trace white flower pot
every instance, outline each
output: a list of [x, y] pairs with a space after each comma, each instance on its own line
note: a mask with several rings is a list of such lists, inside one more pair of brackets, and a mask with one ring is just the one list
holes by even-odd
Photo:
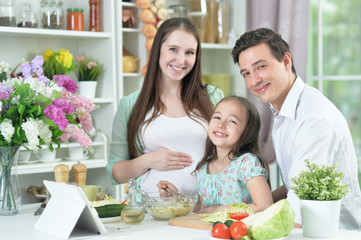
[[95, 98], [96, 93], [97, 81], [79, 81], [78, 85], [79, 89], [79, 94], [88, 98], [93, 99]]
[[340, 212], [341, 204], [341, 200], [329, 201], [305, 200], [300, 201], [302, 224], [303, 232], [303, 236], [313, 238], [327, 238], [336, 237], [338, 233], [339, 227]]

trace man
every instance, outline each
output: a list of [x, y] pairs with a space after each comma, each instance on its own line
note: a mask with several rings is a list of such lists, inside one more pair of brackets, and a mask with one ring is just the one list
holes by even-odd
[[274, 116], [272, 135], [278, 165], [280, 169], [284, 185], [277, 189], [272, 193], [275, 202], [286, 197], [291, 204], [296, 213], [295, 226], [301, 226], [299, 199], [291, 189], [292, 183], [291, 178], [298, 176], [301, 170], [306, 168], [304, 160], [309, 158], [311, 162], [319, 164], [333, 164], [338, 163], [338, 169], [345, 173], [343, 183], [348, 184], [350, 191], [342, 200], [340, 220], [340, 227], [355, 230], [361, 230], [361, 195], [357, 175], [357, 160], [350, 132], [346, 120], [338, 109], [324, 96], [316, 89], [306, 85], [296, 73], [288, 44], [279, 35], [269, 29], [262, 28], [254, 31], [246, 32], [238, 39], [232, 52], [234, 62], [239, 65], [241, 73], [250, 92], [261, 99], [265, 103], [269, 103]]

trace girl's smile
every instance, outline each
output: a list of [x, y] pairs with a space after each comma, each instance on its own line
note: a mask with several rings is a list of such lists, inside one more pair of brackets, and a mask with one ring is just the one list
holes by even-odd
[[243, 105], [236, 100], [232, 99], [229, 99], [218, 104], [213, 115], [208, 128], [208, 133], [210, 138], [213, 143], [217, 148], [217, 152], [222, 151], [229, 152], [234, 146], [237, 142], [241, 136], [246, 126], [247, 122], [247, 113]]

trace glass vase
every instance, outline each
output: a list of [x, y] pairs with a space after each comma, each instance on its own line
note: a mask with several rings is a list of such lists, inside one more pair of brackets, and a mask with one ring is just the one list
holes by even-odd
[[20, 210], [21, 202], [22, 197], [18, 181], [17, 170], [17, 163], [19, 152], [19, 146], [10, 146], [8, 147], [0, 147], [0, 161], [1, 165], [0, 188], [0, 215], [6, 215], [8, 216], [17, 214]]

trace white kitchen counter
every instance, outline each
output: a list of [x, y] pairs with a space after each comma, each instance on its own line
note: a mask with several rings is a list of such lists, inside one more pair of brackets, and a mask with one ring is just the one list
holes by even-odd
[[[86, 239], [109, 239], [114, 240], [118, 239], [122, 240], [155, 239], [160, 240], [165, 239], [178, 240], [176, 239], [189, 240], [211, 240], [210, 231], [179, 227], [169, 226], [167, 221], [157, 221], [147, 214], [145, 220], [139, 224], [135, 225], [126, 225], [119, 221], [105, 224], [106, 227], [111, 229], [120, 228], [118, 231], [120, 235], [105, 236], [95, 235]], [[24, 205], [20, 213], [14, 216], [0, 216], [0, 240], [34, 240], [58, 240], [60, 239], [33, 229], [33, 227], [40, 216], [34, 216], [33, 214], [40, 204]], [[338, 239], [348, 239], [361, 240], [361, 232], [341, 230], [339, 231]], [[306, 238], [302, 236], [302, 229], [294, 228], [286, 240], [298, 240], [302, 239], [309, 240], [312, 238]], [[83, 239], [85, 238], [74, 238], [77, 239]]]

